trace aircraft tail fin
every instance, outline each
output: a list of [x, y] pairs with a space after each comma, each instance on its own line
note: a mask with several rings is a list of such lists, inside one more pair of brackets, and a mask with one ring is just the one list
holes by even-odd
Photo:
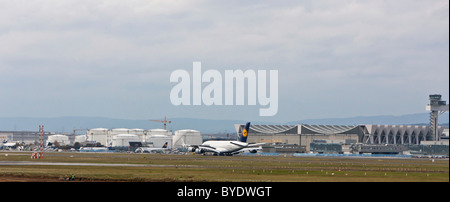
[[168, 142], [165, 142], [165, 143], [162, 148], [167, 148], [168, 144]]
[[250, 122], [247, 122], [241, 134], [239, 134], [238, 140], [241, 142], [247, 142], [247, 138], [250, 125]]

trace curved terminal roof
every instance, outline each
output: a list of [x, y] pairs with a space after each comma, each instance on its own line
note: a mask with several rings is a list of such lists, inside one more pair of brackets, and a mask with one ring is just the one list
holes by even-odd
[[[258, 133], [273, 134], [279, 134], [283, 133], [292, 134], [297, 134], [301, 133], [306, 134], [339, 134], [351, 132], [356, 132], [351, 130], [353, 130], [359, 127], [358, 125], [353, 125], [349, 126], [343, 125], [250, 125], [250, 132]], [[245, 127], [242, 124], [241, 127]]]
[[[343, 134], [358, 135], [358, 142], [369, 144], [405, 144], [416, 145], [421, 143], [421, 141], [433, 141], [430, 130], [430, 126], [424, 125], [373, 125], [369, 124], [363, 125], [316, 125], [300, 124], [298, 125], [251, 125], [249, 133], [253, 133], [256, 135], [294, 135], [298, 134], [313, 135], [330, 135]], [[235, 124], [236, 133], [241, 133], [246, 125], [239, 124]], [[438, 126], [438, 133], [441, 138], [445, 130], [448, 134], [448, 128], [440, 126]], [[443, 135], [447, 138], [449, 135]]]
[[316, 133], [323, 134], [338, 134], [345, 133], [358, 127], [358, 125], [352, 126], [333, 125], [303, 125], [301, 126]]
[[290, 130], [298, 128], [297, 127], [297, 125], [252, 125], [251, 124], [250, 129], [260, 133], [286, 133]]

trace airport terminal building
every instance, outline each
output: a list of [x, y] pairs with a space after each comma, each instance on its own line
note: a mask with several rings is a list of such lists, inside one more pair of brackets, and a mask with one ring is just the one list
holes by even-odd
[[[315, 125], [300, 124], [296, 125], [251, 125], [248, 134], [248, 142], [265, 143], [271, 143], [294, 144], [306, 147], [306, 151], [310, 151], [310, 143], [317, 141], [322, 141], [327, 143], [350, 144], [356, 143], [371, 144], [385, 144], [408, 145], [418, 145], [425, 141], [434, 141], [434, 138], [430, 130], [430, 126], [420, 125], [356, 125], [352, 126], [340, 125]], [[438, 126], [438, 136], [442, 136], [446, 130], [448, 138], [448, 128]], [[235, 124], [236, 133], [241, 133], [245, 125]]]

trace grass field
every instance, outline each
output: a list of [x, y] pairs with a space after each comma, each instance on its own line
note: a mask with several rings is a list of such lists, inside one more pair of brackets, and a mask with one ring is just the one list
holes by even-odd
[[76, 163], [119, 164], [125, 165], [105, 166], [61, 165], [0, 165], [0, 181], [62, 181], [74, 174], [77, 181], [129, 181], [184, 182], [188, 181], [252, 182], [256, 181], [271, 182], [449, 182], [449, 159], [440, 160], [422, 159], [374, 158], [311, 157], [254, 156], [236, 156], [226, 157], [222, 156], [143, 154], [99, 153], [46, 153], [44, 159], [30, 159], [30, 153], [24, 152], [0, 152], [0, 162], [43, 162]]

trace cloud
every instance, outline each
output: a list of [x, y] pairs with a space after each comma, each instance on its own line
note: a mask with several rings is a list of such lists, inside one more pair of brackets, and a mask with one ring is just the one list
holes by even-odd
[[[203, 69], [278, 69], [280, 76], [280, 106], [286, 107], [276, 118], [292, 120], [300, 116], [288, 113], [293, 110], [304, 118], [320, 118], [308, 106], [321, 106], [338, 95], [346, 107], [361, 105], [350, 98], [357, 92], [377, 91], [388, 95], [404, 90], [406, 96], [412, 100], [427, 96], [428, 92], [434, 90], [448, 96], [448, 85], [449, 3], [443, 0], [425, 1], [260, 1], [255, 2], [233, 1], [115, 1], [22, 1], [0, 1], [0, 85], [0, 92], [7, 96], [14, 95], [25, 101], [36, 95], [36, 88], [48, 89], [48, 97], [55, 97], [64, 92], [73, 92], [60, 106], [72, 106], [78, 112], [89, 114], [84, 99], [89, 97], [97, 103], [103, 97], [119, 99], [126, 107], [121, 115], [131, 117], [143, 117], [149, 115], [135, 111], [140, 108], [161, 112], [143, 104], [137, 104], [127, 97], [140, 95], [140, 99], [149, 100], [156, 105], [167, 105], [171, 85], [168, 80], [171, 71], [182, 68], [191, 71], [193, 61], [202, 61]], [[363, 113], [390, 113], [394, 108], [375, 104], [378, 99], [399, 99], [382, 97], [373, 97], [374, 109], [386, 109], [385, 111], [374, 110], [354, 115], [369, 115]], [[413, 105], [405, 105], [395, 113], [403, 113], [412, 110]], [[233, 117], [233, 113], [242, 108], [222, 111], [228, 117]], [[4, 114], [15, 114], [14, 110], [0, 108]], [[324, 117], [328, 112], [336, 114], [333, 108], [322, 111]], [[106, 113], [109, 109], [99, 104], [95, 105]], [[204, 118], [212, 115], [205, 112], [196, 114]], [[167, 110], [174, 114], [179, 110], [169, 106]], [[122, 93], [124, 98], [109, 96], [115, 93]], [[304, 95], [310, 95], [324, 101], [319, 102]], [[69, 116], [74, 110], [64, 109]], [[353, 89], [338, 93], [339, 89]], [[134, 111], [127, 115], [126, 110]], [[344, 113], [340, 116], [352, 116]], [[23, 111], [24, 115], [32, 113]]]

